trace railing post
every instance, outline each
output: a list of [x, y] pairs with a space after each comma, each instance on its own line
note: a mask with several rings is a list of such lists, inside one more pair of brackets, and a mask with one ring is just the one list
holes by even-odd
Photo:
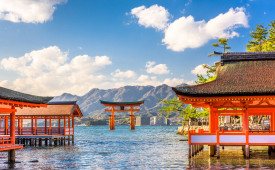
[[188, 154], [188, 158], [191, 158], [192, 156], [192, 152], [191, 139], [191, 130], [189, 130], [188, 133], [188, 149], [189, 147]]
[[220, 141], [219, 130], [216, 131], [217, 141], [217, 158], [220, 158]]

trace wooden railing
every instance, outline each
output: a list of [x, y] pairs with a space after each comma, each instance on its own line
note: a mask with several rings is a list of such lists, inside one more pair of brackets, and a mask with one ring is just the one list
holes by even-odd
[[[65, 135], [64, 131], [64, 127], [50, 127], [52, 128], [46, 127], [48, 128], [42, 127], [37, 127], [36, 130], [34, 128], [28, 127], [24, 127], [21, 129], [16, 128], [15, 130], [15, 134], [18, 135]], [[10, 135], [10, 129], [0, 128], [0, 135]], [[73, 134], [73, 128], [70, 129], [72, 129], [69, 134]], [[68, 129], [70, 128], [66, 128], [66, 130]], [[69, 130], [68, 131], [69, 133]]]
[[250, 133], [249, 131], [243, 132], [239, 131], [235, 132], [221, 131], [217, 130], [216, 133], [212, 133], [206, 132], [201, 129], [200, 129], [196, 131], [194, 130], [190, 130], [188, 135], [189, 139], [189, 145], [275, 145], [275, 132], [266, 133], [254, 133], [256, 132]]
[[12, 143], [12, 141], [10, 137], [0, 137], [0, 148], [2, 146], [11, 145]]

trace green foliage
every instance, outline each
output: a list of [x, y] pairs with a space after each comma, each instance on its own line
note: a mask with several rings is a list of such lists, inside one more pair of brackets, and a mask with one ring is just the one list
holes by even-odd
[[268, 24], [269, 28], [265, 27], [262, 25], [260, 25], [256, 24], [256, 28], [254, 30], [253, 28], [250, 34], [248, 34], [252, 37], [252, 41], [248, 41], [248, 45], [246, 45], [246, 48], [248, 52], [252, 52], [267, 51], [275, 51], [275, 20], [270, 23], [272, 24]]
[[202, 64], [203, 68], [207, 69], [207, 74], [205, 78], [202, 74], [197, 74], [197, 76], [198, 80], [194, 82], [196, 82], [196, 84], [200, 84], [212, 81], [216, 79], [216, 66], [214, 65], [210, 66], [207, 64], [203, 64], [203, 66]]
[[218, 47], [223, 49], [223, 53], [224, 52], [227, 50], [231, 49], [231, 47], [227, 46], [228, 44], [228, 39], [226, 38], [219, 38], [218, 41], [220, 42], [212, 44], [213, 47]]
[[209, 110], [205, 109], [202, 110], [192, 107], [192, 105], [186, 105], [181, 102], [177, 97], [172, 98], [174, 99], [159, 99], [163, 105], [161, 109], [157, 110], [160, 112], [161, 116], [163, 116], [167, 118], [173, 113], [174, 113], [179, 116], [177, 117], [183, 119], [186, 121], [193, 119], [197, 119], [199, 117], [208, 117], [209, 112], [207, 111]]
[[107, 125], [107, 121], [105, 120], [101, 120], [94, 119], [86, 121], [85, 125], [86, 124], [88, 126], [94, 126], [103, 125]]

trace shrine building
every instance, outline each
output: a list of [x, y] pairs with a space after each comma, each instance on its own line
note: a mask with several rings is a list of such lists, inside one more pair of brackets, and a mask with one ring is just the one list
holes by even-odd
[[[216, 154], [219, 159], [220, 155], [220, 146], [243, 146], [243, 150], [246, 157], [249, 158], [250, 146], [268, 146], [269, 152], [274, 151], [275, 141], [275, 52], [229, 52], [221, 54], [221, 61], [216, 63], [216, 79], [213, 81], [197, 85], [173, 88], [173, 90], [182, 102], [186, 104], [192, 104], [193, 107], [197, 107], [209, 108], [209, 131], [201, 129], [197, 131], [193, 130], [189, 130], [189, 158], [193, 155], [201, 145], [209, 145], [210, 157]], [[256, 118], [259, 122], [252, 123]]]

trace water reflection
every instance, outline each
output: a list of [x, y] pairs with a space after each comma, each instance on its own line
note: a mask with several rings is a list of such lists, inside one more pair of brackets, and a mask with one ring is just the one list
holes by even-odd
[[225, 150], [221, 150], [220, 153], [221, 156], [219, 160], [215, 157], [209, 157], [208, 150], [206, 149], [193, 158], [189, 160], [189, 165], [188, 169], [274, 169], [275, 167], [275, 152], [268, 156], [267, 147], [251, 147], [251, 151], [250, 154], [251, 158], [249, 159], [245, 159], [243, 153], [241, 149], [241, 147], [225, 147]]

